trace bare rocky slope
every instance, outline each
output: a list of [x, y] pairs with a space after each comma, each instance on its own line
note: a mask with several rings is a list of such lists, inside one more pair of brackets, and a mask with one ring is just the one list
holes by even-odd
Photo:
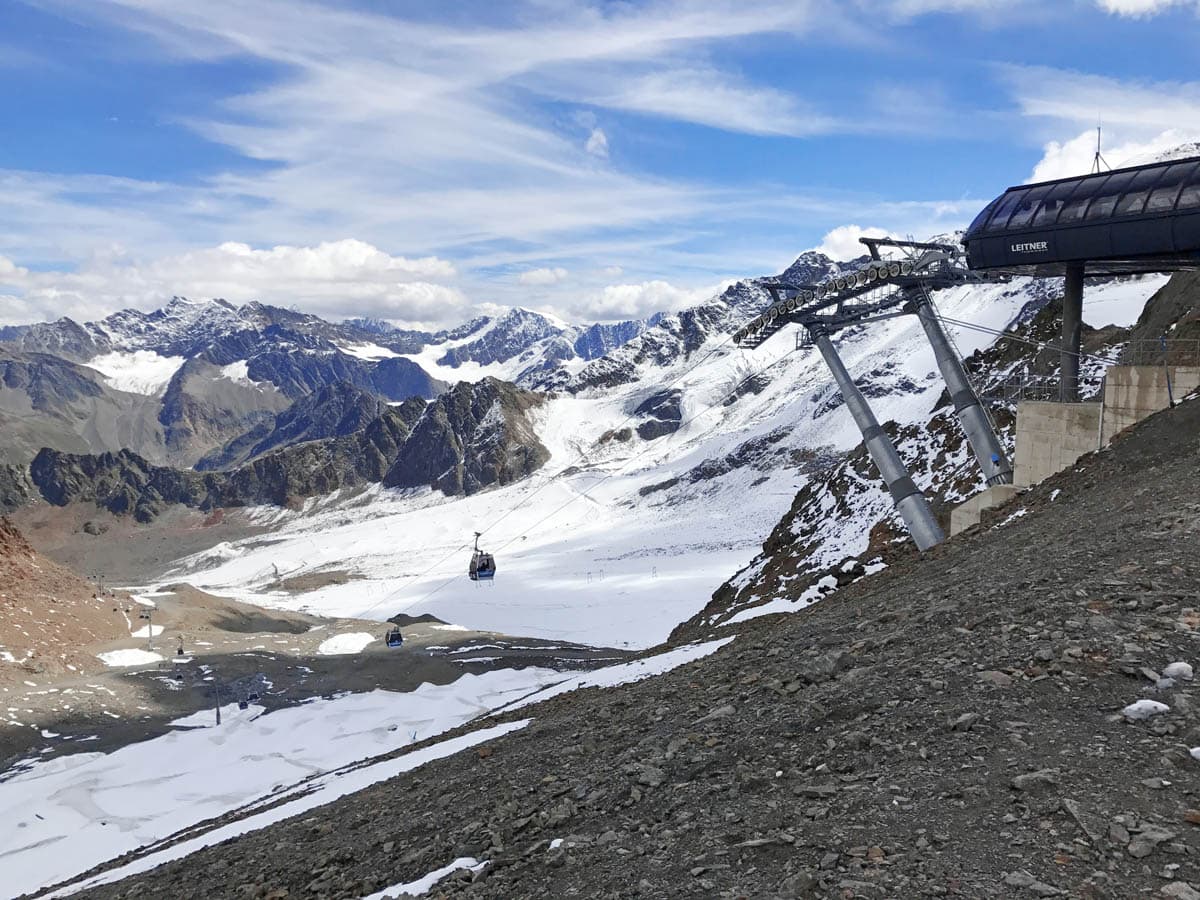
[[111, 598], [97, 597], [91, 585], [72, 572], [37, 553], [7, 518], [0, 517], [0, 689], [29, 679], [88, 673], [103, 669], [103, 665], [89, 650], [93, 645], [129, 635], [126, 620], [113, 611]]
[[[1114, 444], [1014, 500], [1004, 524], [966, 532], [924, 556], [897, 554], [886, 571], [849, 586], [801, 613], [760, 618], [722, 631], [737, 638], [718, 653], [662, 676], [616, 689], [570, 694], [508, 716], [533, 719], [526, 728], [316, 810], [79, 897], [359, 897], [471, 856], [490, 863], [475, 875], [463, 870], [439, 883], [434, 896], [487, 898], [586, 898], [1169, 897], [1200, 897], [1200, 763], [1188, 750], [1200, 744], [1200, 694], [1189, 677], [1164, 678], [1168, 665], [1200, 657], [1200, 402], [1194, 400], [1142, 422]], [[1141, 721], [1122, 714], [1133, 701], [1153, 699], [1169, 709]]]

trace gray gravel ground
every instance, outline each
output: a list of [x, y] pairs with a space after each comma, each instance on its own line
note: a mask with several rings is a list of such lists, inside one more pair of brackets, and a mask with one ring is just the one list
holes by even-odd
[[[527, 728], [288, 821], [85, 895], [103, 898], [357, 898], [470, 855], [490, 862], [481, 872], [450, 875], [430, 896], [485, 898], [619, 898], [1200, 897], [1200, 764], [1188, 751], [1200, 745], [1200, 694], [1193, 680], [1163, 681], [1167, 664], [1200, 660], [1200, 401], [1143, 422], [1130, 437], [1014, 501], [1026, 514], [999, 526], [964, 534], [921, 559], [911, 556], [801, 613], [751, 621], [723, 651], [671, 673], [618, 689], [578, 692], [520, 712], [535, 718]], [[1169, 712], [1132, 722], [1121, 711], [1138, 698], [1162, 701]]]

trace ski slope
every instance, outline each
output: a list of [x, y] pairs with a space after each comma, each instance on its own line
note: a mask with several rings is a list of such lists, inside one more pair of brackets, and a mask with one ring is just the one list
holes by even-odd
[[[720, 333], [688, 358], [667, 367], [646, 365], [632, 384], [551, 399], [542, 412], [536, 430], [553, 457], [541, 471], [519, 483], [460, 499], [425, 490], [404, 492], [374, 488], [365, 494], [317, 499], [300, 511], [255, 510], [256, 521], [272, 526], [271, 540], [247, 539], [184, 559], [168, 578], [265, 606], [383, 620], [398, 613], [429, 614], [473, 629], [615, 647], [644, 648], [662, 642], [674, 627], [703, 608], [715, 589], [752, 558], [807, 477], [791, 457], [816, 450], [845, 451], [861, 440], [851, 418], [839, 401], [816, 349], [796, 347], [793, 330], [785, 330], [754, 351], [737, 349]], [[904, 316], [850, 329], [838, 335], [839, 351], [860, 384], [868, 387], [880, 421], [925, 422], [944, 388], [929, 347], [916, 319]], [[934, 295], [942, 314], [990, 329], [1004, 329], [1035, 294], [1031, 281], [1019, 279], [1007, 284], [954, 288]], [[682, 390], [683, 428], [655, 441], [600, 441], [607, 432], [638, 423], [628, 413], [648, 396], [667, 387]], [[1146, 277], [1090, 288], [1085, 315], [1091, 322], [1130, 324], [1162, 279]], [[702, 463], [709, 463], [771, 437], [768, 458], [720, 471], [717, 476], [668, 485]], [[352, 580], [296, 595], [268, 589], [280, 576], [348, 569]], [[473, 533], [483, 531], [481, 546], [497, 555], [498, 575], [492, 585], [473, 583], [465, 576]], [[972, 329], [947, 326], [963, 356], [992, 343], [994, 335]], [[764, 389], [724, 403], [746, 377], [762, 372], [771, 376]], [[864, 552], [867, 534], [848, 536], [829, 555]]]

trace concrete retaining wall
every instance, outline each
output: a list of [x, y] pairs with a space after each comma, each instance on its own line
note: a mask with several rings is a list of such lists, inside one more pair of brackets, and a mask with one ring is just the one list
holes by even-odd
[[1170, 366], [1165, 369], [1161, 366], [1112, 366], [1106, 372], [1101, 443], [1106, 444], [1122, 431], [1154, 413], [1169, 407], [1167, 376], [1169, 371], [1171, 386], [1176, 400], [1200, 387], [1200, 366]]
[[1101, 403], [1063, 403], [1044, 401], [1023, 401], [1018, 405], [1016, 429], [1016, 448], [1014, 464], [1014, 484], [1025, 487], [1035, 484], [1073, 464], [1081, 456], [1100, 447]]

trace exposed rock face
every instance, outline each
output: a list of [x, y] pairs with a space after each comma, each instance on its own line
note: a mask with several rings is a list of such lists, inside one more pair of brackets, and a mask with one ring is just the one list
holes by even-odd
[[[156, 311], [123, 310], [100, 321], [80, 324], [66, 318], [50, 323], [0, 328], [1, 359], [40, 368], [37, 378], [19, 370], [7, 373], [7, 393], [0, 402], [0, 461], [26, 462], [43, 446], [78, 454], [128, 449], [157, 464], [192, 465], [212, 453], [226, 466], [238, 461], [222, 455], [224, 446], [249, 431], [265, 437], [276, 415], [291, 403], [334, 384], [346, 383], [396, 403], [414, 395], [431, 400], [447, 387], [403, 355], [447, 344], [438, 362], [453, 369], [467, 363], [505, 366], [505, 375], [524, 385], [557, 371], [563, 361], [600, 356], [645, 330], [658, 319], [575, 326], [518, 307], [496, 319], [481, 316], [456, 328], [432, 333], [398, 328], [378, 319], [354, 319], [338, 324], [291, 310], [255, 302], [238, 307], [223, 300], [196, 302], [177, 297]], [[52, 418], [21, 416], [31, 408]], [[157, 374], [147, 382], [136, 377], [149, 371]]]
[[0, 346], [0, 462], [26, 464], [42, 446], [52, 446], [75, 452], [86, 452], [96, 447], [117, 449], [121, 446], [162, 446], [162, 428], [156, 420], [157, 402], [151, 398], [115, 391], [105, 385], [96, 372], [66, 359], [43, 353], [27, 353]]
[[634, 415], [646, 417], [646, 421], [641, 422], [637, 427], [638, 434], [644, 440], [651, 440], [671, 434], [678, 430], [682, 421], [682, 392], [678, 389], [657, 391], [638, 405], [634, 411]]
[[577, 357], [590, 361], [601, 357], [634, 339], [646, 330], [655, 326], [664, 318], [664, 314], [658, 313], [645, 320], [633, 320], [624, 322], [595, 324], [583, 330], [575, 340], [572, 346]]
[[[430, 399], [446, 387], [408, 358], [362, 358], [353, 351], [356, 344], [381, 342], [384, 354], [416, 351], [432, 336], [392, 329], [386, 339], [357, 326], [335, 325], [315, 317], [254, 302], [238, 308], [224, 301], [195, 303], [178, 298], [151, 314], [129, 309], [82, 326], [70, 320], [4, 329], [0, 336], [0, 453], [0, 460], [25, 463], [43, 446], [79, 453], [130, 449], [152, 462], [188, 465], [256, 426], [267, 425], [293, 401], [342, 381], [396, 402], [415, 395]], [[135, 377], [148, 372], [158, 377], [149, 379]]]
[[[414, 397], [396, 406], [376, 405], [377, 415], [360, 425], [377, 400], [349, 386], [327, 389], [325, 402], [311, 405], [323, 419], [316, 423], [296, 409], [280, 417], [280, 440], [300, 437], [314, 429], [333, 431], [359, 424], [349, 433], [308, 440], [264, 452], [229, 470], [204, 472], [154, 465], [130, 450], [95, 455], [67, 453], [45, 448], [38, 453], [25, 476], [23, 467], [0, 468], [0, 502], [13, 509], [35, 494], [55, 505], [89, 501], [118, 515], [132, 515], [139, 521], [150, 521], [169, 505], [180, 504], [200, 509], [266, 504], [289, 506], [307, 498], [373, 482], [398, 487], [430, 486], [450, 494], [468, 494], [525, 477], [545, 463], [550, 453], [537, 439], [528, 414], [543, 403], [545, 398], [491, 378], [477, 384], [461, 384], [431, 404]], [[258, 443], [270, 442], [272, 435], [265, 435]], [[230, 452], [249, 452], [239, 446]]]
[[437, 361], [442, 365], [456, 367], [467, 361], [471, 361], [484, 365], [506, 361], [516, 356], [538, 341], [559, 335], [563, 329], [546, 317], [528, 310], [518, 308], [510, 311], [495, 322], [494, 326], [477, 340], [449, 350]]
[[549, 457], [549, 451], [539, 442], [529, 419], [529, 412], [544, 402], [545, 396], [528, 392], [496, 379], [489, 378], [475, 384], [461, 383], [429, 405], [384, 480], [386, 487], [432, 486], [448, 494], [470, 494], [493, 484], [506, 484], [526, 476], [541, 467]]
[[307, 442], [271, 452], [228, 472], [205, 473], [150, 464], [130, 450], [98, 455], [68, 454], [44, 448], [31, 463], [28, 475], [42, 497], [50, 503], [92, 502], [118, 515], [130, 514], [143, 523], [151, 520], [169, 505], [179, 504], [202, 509], [263, 504], [286, 505], [343, 488], [381, 481], [426, 404], [418, 398], [387, 408], [364, 428], [342, 437]]
[[345, 383], [339, 383], [323, 387], [298, 400], [268, 423], [264, 422], [201, 459], [194, 468], [202, 471], [228, 468], [277, 448], [319, 439], [345, 436], [362, 429], [384, 412], [388, 405], [374, 394]]

